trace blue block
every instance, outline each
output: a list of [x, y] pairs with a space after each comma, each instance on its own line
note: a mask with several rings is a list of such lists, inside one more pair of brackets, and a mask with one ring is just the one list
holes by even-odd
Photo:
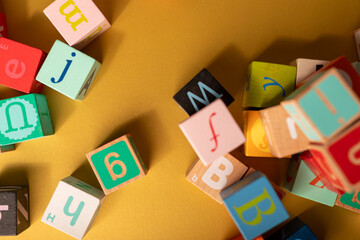
[[222, 191], [221, 194], [225, 205], [237, 226], [246, 240], [252, 239], [260, 235], [281, 223], [289, 218], [288, 214], [272, 186], [269, 181], [263, 173], [257, 171], [237, 183]]

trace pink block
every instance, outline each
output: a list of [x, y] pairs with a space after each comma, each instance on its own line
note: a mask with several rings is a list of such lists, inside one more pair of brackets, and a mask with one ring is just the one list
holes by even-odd
[[94, 3], [90, 0], [56, 0], [44, 10], [45, 14], [70, 46], [80, 49], [84, 47], [94, 39], [105, 31], [110, 27], [110, 24]]
[[220, 98], [199, 111], [183, 122], [179, 124], [179, 126], [199, 157], [206, 166], [220, 157], [230, 152], [245, 142], [245, 138], [243, 133], [237, 124], [226, 106]]

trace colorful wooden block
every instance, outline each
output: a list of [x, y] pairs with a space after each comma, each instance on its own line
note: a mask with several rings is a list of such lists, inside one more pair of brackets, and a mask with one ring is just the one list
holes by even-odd
[[173, 98], [189, 115], [189, 116], [195, 113], [215, 100], [221, 98], [228, 107], [234, 100], [233, 98], [226, 90], [211, 74], [208, 70], [204, 69], [199, 73], [178, 92]]
[[323, 144], [310, 144], [309, 148], [317, 161], [321, 162], [325, 162], [326, 172], [336, 176], [338, 180], [341, 184], [345, 192], [350, 192], [356, 189], [360, 188], [360, 120], [358, 122], [335, 137], [329, 140]]
[[39, 72], [36, 79], [51, 88], [75, 100], [82, 100], [86, 95], [92, 83], [100, 68], [101, 64], [94, 59], [60, 41], [56, 40], [51, 50]]
[[226, 155], [219, 158], [206, 167], [200, 160], [196, 160], [192, 167], [189, 170], [187, 174], [186, 179], [221, 204], [223, 203], [220, 192], [227, 187], [240, 180], [245, 174], [248, 170], [248, 167], [230, 154], [226, 154]]
[[357, 51], [359, 60], [360, 58], [360, 28], [354, 31], [354, 35], [356, 46]]
[[346, 82], [339, 71], [335, 69], [331, 69], [314, 77], [299, 88], [284, 101], [280, 102], [287, 112], [294, 120], [309, 140], [313, 142], [324, 142], [347, 127], [358, 118], [360, 117], [360, 101], [359, 99]]
[[276, 106], [259, 111], [262, 123], [265, 130], [265, 134], [268, 142], [271, 154], [279, 158], [283, 158], [306, 150], [308, 148], [309, 142], [305, 135], [303, 133], [292, 118], [288, 114], [282, 106], [278, 105]]
[[260, 116], [259, 111], [243, 111], [244, 129], [245, 138], [247, 139], [244, 144], [244, 151], [246, 156], [257, 157], [275, 157], [270, 151], [269, 145], [262, 122]]
[[15, 145], [11, 144], [10, 145], [0, 146], [0, 153], [3, 153], [15, 150]]
[[345, 193], [342, 195], [338, 195], [335, 205], [347, 209], [356, 213], [360, 213], [360, 189], [358, 189], [350, 193]]
[[1, 186], [0, 189], [0, 236], [14, 236], [19, 234], [25, 230], [30, 226], [29, 205], [29, 188], [26, 186]]
[[90, 229], [96, 217], [105, 198], [104, 193], [98, 189], [91, 186], [71, 176], [60, 181], [46, 209], [41, 221], [61, 231], [78, 239], [82, 239], [84, 236]]
[[289, 166], [287, 176], [283, 186], [289, 191], [294, 194], [304, 198], [330, 206], [334, 206], [338, 194], [327, 189], [324, 184], [320, 181], [320, 177], [316, 176], [300, 158], [298, 159], [292, 159]]
[[94, 172], [98, 179], [102, 188], [106, 195], [113, 192], [129, 183], [138, 179], [146, 175], [147, 169], [135, 145], [131, 136], [127, 134], [104, 145], [91, 152], [86, 155]]
[[46, 97], [40, 94], [28, 94], [26, 95], [3, 100], [0, 100], [0, 145], [3, 146], [25, 141], [54, 134], [54, 132], [48, 107]]
[[19, 91], [27, 93], [41, 93], [43, 86], [42, 84], [35, 80], [36, 75], [39, 69], [43, 63], [45, 59], [46, 55], [43, 51], [11, 40], [6, 38], [0, 38], [0, 84], [1, 84]]
[[308, 226], [302, 221], [297, 217], [293, 219], [280, 229], [276, 232], [270, 237], [269, 236], [268, 240], [318, 240], [318, 239]]
[[[244, 240], [243, 236], [242, 235], [238, 235], [238, 236], [232, 239], [233, 240]], [[263, 240], [265, 239], [261, 236], [259, 236], [253, 239], [254, 240]]]
[[230, 152], [245, 142], [245, 138], [242, 132], [224, 103], [221, 99], [218, 99], [190, 117], [186, 120], [179, 124], [179, 126], [201, 160], [206, 166], [225, 154]]
[[324, 60], [306, 59], [302, 58], [298, 58], [290, 63], [291, 66], [295, 66], [297, 68], [296, 81], [296, 86], [305, 80], [312, 74], [320, 69], [325, 65], [329, 63], [329, 61]]
[[44, 10], [45, 14], [70, 46], [73, 46], [78, 49], [82, 48], [104, 32], [110, 27], [110, 24], [94, 3], [90, 0], [56, 0]]
[[6, 37], [8, 37], [7, 26], [6, 22], [6, 18], [5, 13], [4, 15], [1, 11], [0, 14], [0, 37], [8, 38]]
[[221, 192], [221, 196], [227, 209], [241, 233], [246, 240], [255, 238], [286, 220], [289, 216], [273, 188], [265, 175], [258, 171], [253, 173], [239, 182], [229, 187]]
[[247, 77], [245, 91], [244, 96], [243, 107], [248, 108], [246, 107], [264, 108], [273, 106], [278, 104], [289, 95], [293, 91], [295, 87], [296, 75], [296, 67], [292, 66], [283, 65], [270, 63], [258, 62], [254, 61], [248, 66], [247, 73]]

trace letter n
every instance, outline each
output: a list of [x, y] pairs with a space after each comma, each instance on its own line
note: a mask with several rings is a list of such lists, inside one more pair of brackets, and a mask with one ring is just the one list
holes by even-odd
[[[19, 102], [13, 102], [6, 106], [5, 113], [8, 126], [8, 130], [5, 131], [5, 133], [13, 132], [19, 130], [21, 130], [32, 127], [34, 126], [30, 124], [29, 123], [27, 118], [26, 109], [23, 103]], [[21, 110], [23, 121], [24, 125], [22, 127], [18, 128], [13, 128], [11, 121], [10, 110], [11, 106], [12, 108], [14, 106], [19, 106]]]

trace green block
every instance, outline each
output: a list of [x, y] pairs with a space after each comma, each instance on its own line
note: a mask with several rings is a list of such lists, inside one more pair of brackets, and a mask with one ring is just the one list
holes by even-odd
[[324, 184], [320, 182], [316, 176], [307, 166], [303, 160], [300, 159], [296, 160], [291, 160], [291, 162], [288, 169], [288, 173], [285, 182], [283, 186], [289, 191], [294, 194], [310, 200], [324, 204], [330, 206], [334, 206], [335, 202], [336, 202], [337, 194], [327, 189]]
[[0, 146], [0, 153], [2, 153], [10, 151], [15, 150], [15, 145], [11, 144], [10, 145]]
[[98, 61], [79, 51], [58, 40], [56, 40], [50, 51], [37, 76], [36, 80], [73, 99], [82, 100], [86, 95], [91, 85], [99, 70], [101, 65]]
[[258, 62], [254, 61], [248, 66], [247, 75], [246, 86], [244, 96], [243, 107], [249, 107], [264, 108], [273, 106], [278, 104], [290, 94], [292, 93], [295, 87], [296, 81], [296, 67], [292, 66], [283, 65], [270, 63]]
[[0, 145], [4, 146], [53, 134], [54, 132], [45, 95], [38, 94], [28, 94], [25, 95], [0, 101]]

